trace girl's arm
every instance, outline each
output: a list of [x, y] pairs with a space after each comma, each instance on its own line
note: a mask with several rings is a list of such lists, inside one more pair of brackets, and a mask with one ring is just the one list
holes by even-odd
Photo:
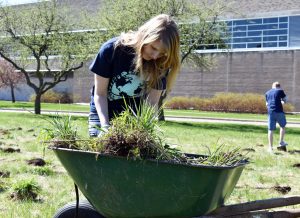
[[109, 81], [109, 78], [106, 78], [95, 74], [94, 79], [95, 85], [94, 96], [94, 100], [98, 115], [100, 120], [101, 126], [102, 127], [109, 126], [108, 106], [107, 97], [107, 93]]

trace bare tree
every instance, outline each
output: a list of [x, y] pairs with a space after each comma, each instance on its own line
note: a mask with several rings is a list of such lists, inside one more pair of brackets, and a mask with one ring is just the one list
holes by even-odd
[[24, 81], [25, 79], [24, 75], [19, 72], [17, 72], [13, 65], [8, 62], [4, 60], [0, 60], [0, 88], [5, 87], [9, 87], [11, 91], [11, 97], [12, 103], [15, 103], [15, 93], [14, 91], [18, 84]]
[[70, 74], [74, 72], [83, 66], [83, 62], [87, 60], [90, 54], [96, 53], [99, 41], [101, 41], [100, 32], [96, 31], [76, 31], [76, 30], [85, 28], [78, 23], [82, 19], [78, 18], [70, 17], [66, 9], [55, 0], [49, 1], [41, 1], [28, 7], [0, 7], [0, 56], [11, 64], [20, 72], [24, 75], [27, 85], [33, 89], [35, 93], [35, 114], [40, 114], [41, 110], [41, 96], [46, 92], [54, 87], [58, 84], [67, 80]]

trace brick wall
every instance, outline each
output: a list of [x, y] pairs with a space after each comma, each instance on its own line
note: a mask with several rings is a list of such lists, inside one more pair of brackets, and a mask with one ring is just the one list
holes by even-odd
[[251, 52], [223, 53], [215, 54], [215, 59], [216, 63], [214, 68], [210, 70], [206, 70], [202, 69], [194, 70], [187, 66], [183, 66], [181, 73], [171, 94], [171, 96], [189, 96], [210, 97], [219, 92], [232, 92], [245, 93], [247, 92], [263, 94], [269, 89], [274, 81], [279, 81], [288, 96], [289, 102], [295, 105], [297, 110], [300, 110], [300, 50], [295, 50], [293, 51], [275, 51]]

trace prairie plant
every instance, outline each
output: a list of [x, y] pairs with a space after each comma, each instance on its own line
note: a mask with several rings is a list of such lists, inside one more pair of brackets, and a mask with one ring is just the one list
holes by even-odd
[[[66, 116], [62, 116], [56, 115], [52, 117], [48, 118], [50, 119], [46, 119], [50, 124], [50, 128], [44, 128], [41, 132], [40, 136], [39, 136], [43, 141], [47, 141], [51, 140], [52, 141], [54, 146], [67, 147], [76, 147], [75, 143], [77, 138], [78, 138], [77, 132], [77, 128], [73, 126], [73, 124], [71, 120], [71, 115]], [[67, 142], [70, 141], [70, 143]]]

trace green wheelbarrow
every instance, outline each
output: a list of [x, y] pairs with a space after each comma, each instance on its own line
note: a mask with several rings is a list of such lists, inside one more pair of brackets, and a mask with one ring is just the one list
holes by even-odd
[[236, 166], [230, 167], [220, 167], [201, 165], [193, 165], [174, 163], [164, 161], [146, 160], [134, 160], [121, 157], [106, 155], [92, 152], [52, 147], [52, 148], [60, 161], [82, 193], [99, 213], [106, 217], [130, 218], [145, 217], [165, 217], [167, 218], [186, 217], [190, 218], [207, 214], [219, 207], [223, 205], [225, 200], [230, 196], [247, 162], [246, 161]]

